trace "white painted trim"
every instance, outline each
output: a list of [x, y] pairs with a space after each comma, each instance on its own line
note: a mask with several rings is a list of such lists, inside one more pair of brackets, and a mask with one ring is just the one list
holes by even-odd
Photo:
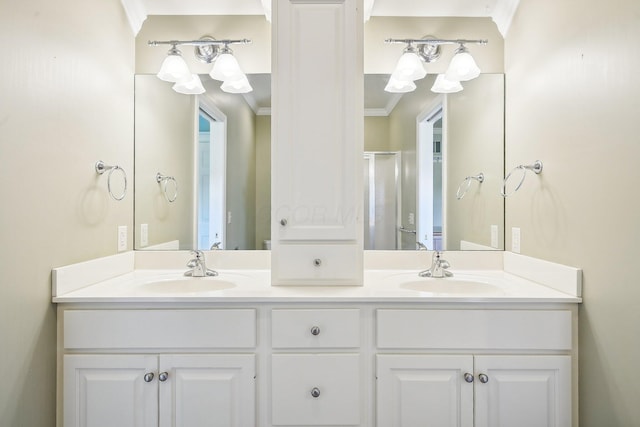
[[495, 22], [502, 36], [506, 37], [512, 21], [521, 0], [498, 0], [491, 16], [493, 21]]
[[179, 250], [179, 240], [171, 240], [173, 241], [169, 241], [145, 247], [144, 250]]
[[256, 111], [256, 115], [261, 116], [269, 116], [272, 114], [271, 111], [271, 107], [261, 107]]
[[384, 108], [368, 108], [364, 110], [364, 116], [367, 117], [385, 117], [389, 116], [389, 112]]
[[137, 36], [144, 22], [148, 16], [142, 0], [121, 0], [121, 3], [125, 12], [130, 26], [132, 30], [134, 36]]
[[460, 240], [460, 249], [461, 251], [468, 250], [479, 251], [477, 250], [495, 251], [496, 249], [492, 247], [483, 245], [476, 243], [464, 240]]
[[504, 271], [541, 284], [569, 295], [580, 297], [582, 296], [582, 270], [578, 268], [563, 265], [506, 251], [504, 253]]
[[134, 263], [135, 251], [129, 251], [123, 253], [82, 262], [52, 269], [52, 295], [54, 298], [90, 285], [113, 278], [117, 276], [134, 271]]

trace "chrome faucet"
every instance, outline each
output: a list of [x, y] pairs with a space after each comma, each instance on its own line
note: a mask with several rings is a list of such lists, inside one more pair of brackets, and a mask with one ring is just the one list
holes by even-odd
[[416, 246], [418, 251], [428, 250], [427, 246], [421, 242], [420, 241], [416, 241]]
[[221, 243], [223, 242], [217, 241], [212, 244], [210, 249], [212, 250], [216, 250], [220, 249]]
[[450, 266], [449, 262], [441, 258], [441, 252], [435, 251], [432, 258], [432, 264], [430, 268], [417, 274], [421, 277], [443, 278], [448, 277], [452, 277], [453, 273], [447, 270]]
[[206, 266], [205, 257], [203, 252], [199, 250], [194, 250], [190, 252], [195, 257], [188, 261], [187, 265], [191, 270], [186, 271], [183, 275], [190, 277], [211, 277], [219, 275], [216, 271], [208, 269]]

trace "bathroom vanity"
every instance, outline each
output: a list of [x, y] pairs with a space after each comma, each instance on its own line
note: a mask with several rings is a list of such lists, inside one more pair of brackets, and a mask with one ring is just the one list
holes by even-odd
[[[184, 278], [185, 251], [159, 254], [133, 252], [54, 270], [54, 300], [58, 305], [58, 426], [118, 425], [123, 426], [419, 426], [427, 420], [438, 426], [577, 426], [577, 305], [580, 301], [580, 271], [508, 253], [451, 253], [454, 277], [443, 279], [418, 278], [417, 273], [430, 257], [427, 253], [385, 255], [403, 269], [365, 269], [364, 287], [270, 287], [268, 251], [243, 255], [260, 261], [248, 270], [227, 261], [244, 254], [208, 253], [221, 267], [215, 278]], [[369, 254], [366, 265], [384, 266], [384, 254]]]

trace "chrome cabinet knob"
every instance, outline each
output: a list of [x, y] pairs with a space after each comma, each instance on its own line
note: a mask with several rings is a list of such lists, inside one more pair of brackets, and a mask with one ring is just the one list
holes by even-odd
[[311, 390], [311, 396], [315, 398], [317, 398], [319, 397], [321, 393], [319, 388], [315, 387]]
[[152, 373], [146, 373], [143, 378], [145, 382], [149, 383], [153, 381], [154, 377], [154, 374]]
[[485, 374], [479, 374], [478, 377], [481, 383], [485, 384], [489, 381], [489, 377]]
[[159, 374], [159, 381], [164, 382], [168, 379], [169, 375], [167, 372], [163, 372]]
[[313, 262], [314, 266], [319, 267], [321, 266], [322, 262], [322, 260], [318, 258], [315, 258]]
[[313, 326], [310, 330], [311, 334], [315, 336], [319, 335], [320, 333], [320, 328], [317, 326]]
[[474, 380], [474, 378], [472, 374], [470, 373], [465, 373], [464, 376], [464, 380], [468, 383], [472, 383]]
[[281, 227], [282, 226], [286, 226], [288, 223], [287, 219], [284, 218], [280, 220]]

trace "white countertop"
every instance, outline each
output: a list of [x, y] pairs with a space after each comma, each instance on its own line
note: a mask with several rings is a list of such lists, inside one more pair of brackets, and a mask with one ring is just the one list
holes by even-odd
[[[420, 278], [417, 270], [364, 270], [364, 286], [270, 286], [270, 270], [258, 269], [218, 270], [219, 276], [212, 278], [187, 278], [183, 276], [185, 270], [137, 269], [130, 272], [77, 289], [52, 296], [55, 303], [160, 303], [211, 302], [273, 303], [280, 302], [367, 302], [386, 303], [390, 302], [437, 303], [579, 303], [582, 299], [500, 270], [451, 270], [454, 274], [453, 278], [440, 279]], [[207, 281], [232, 283], [233, 287], [217, 290], [207, 290]], [[436, 285], [428, 291], [411, 289], [406, 286], [419, 288], [428, 282]]]

